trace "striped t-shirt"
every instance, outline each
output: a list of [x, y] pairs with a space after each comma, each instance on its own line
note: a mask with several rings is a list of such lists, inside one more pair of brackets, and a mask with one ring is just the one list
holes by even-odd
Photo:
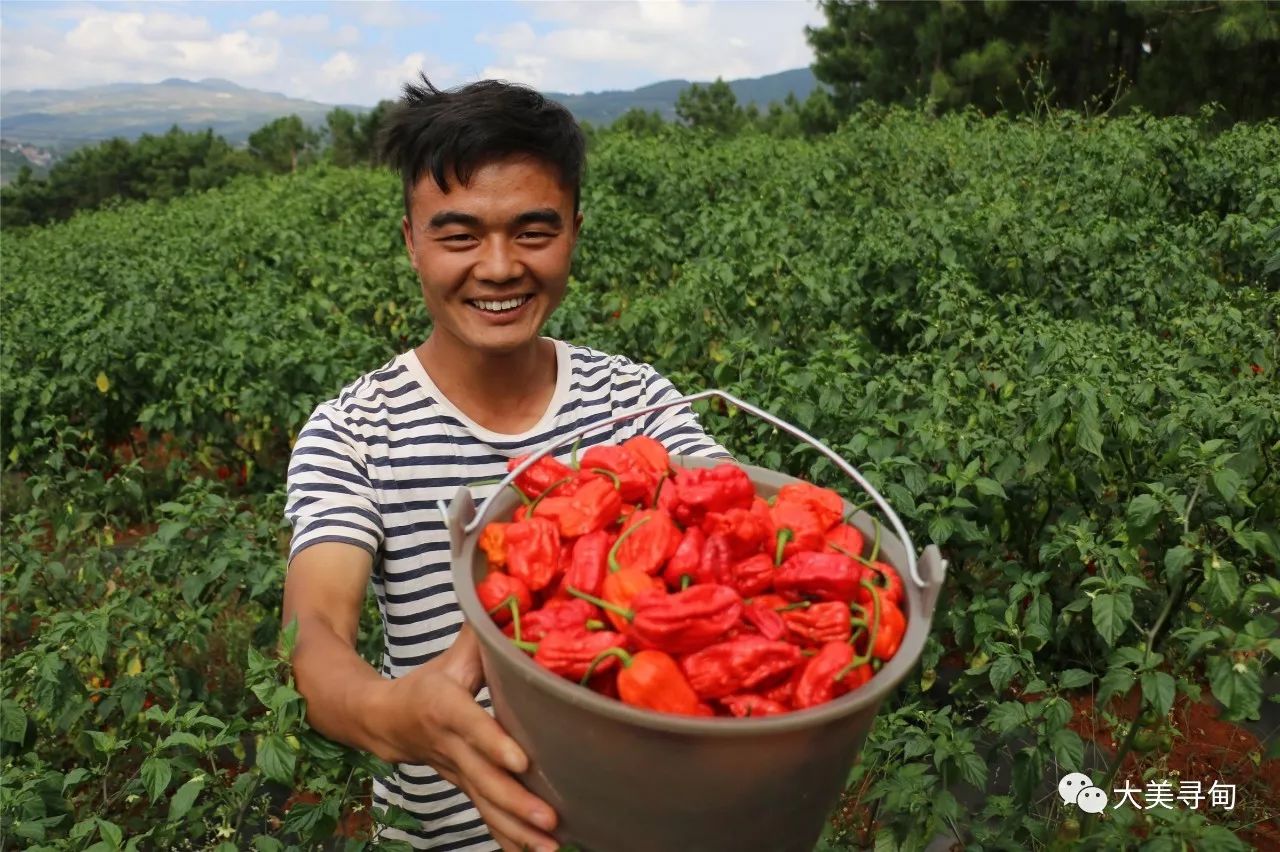
[[[374, 556], [372, 584], [379, 606], [384, 634], [383, 677], [398, 678], [447, 649], [463, 622], [451, 585], [449, 541], [436, 502], [452, 500], [459, 486], [503, 476], [510, 458], [531, 452], [558, 437], [626, 411], [680, 396], [677, 390], [650, 366], [556, 340], [557, 374], [555, 393], [541, 421], [521, 435], [497, 434], [474, 423], [438, 391], [412, 349], [346, 387], [337, 398], [319, 405], [299, 434], [289, 464], [286, 515], [294, 527], [290, 558], [316, 542], [339, 541], [362, 547]], [[419, 831], [386, 830], [383, 837], [405, 840], [417, 848], [441, 850], [498, 850], [470, 799], [426, 766], [399, 764], [392, 776], [374, 780], [374, 806], [396, 805], [422, 819]], [[683, 405], [612, 426], [582, 439], [582, 448], [645, 434], [659, 440], [673, 454], [728, 457], [728, 453], [703, 432], [692, 410]], [[478, 505], [497, 487], [491, 483], [473, 488]], [[486, 688], [476, 698], [487, 709], [491, 706]], [[567, 462], [572, 448], [566, 447], [555, 455]]]

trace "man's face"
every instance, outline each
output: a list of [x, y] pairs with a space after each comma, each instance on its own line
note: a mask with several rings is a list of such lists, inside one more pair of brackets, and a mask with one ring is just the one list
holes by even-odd
[[574, 215], [572, 190], [560, 185], [557, 169], [539, 160], [525, 157], [498, 161], [475, 170], [467, 187], [452, 177], [448, 194], [441, 192], [431, 175], [423, 176], [412, 192], [410, 210], [402, 224], [407, 251], [419, 278], [436, 334], [443, 334], [470, 350], [487, 354], [507, 354], [530, 343], [563, 298], [582, 215]]

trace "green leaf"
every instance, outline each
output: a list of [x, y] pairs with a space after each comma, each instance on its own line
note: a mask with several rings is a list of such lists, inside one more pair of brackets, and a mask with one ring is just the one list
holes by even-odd
[[1261, 681], [1255, 660], [1236, 663], [1229, 656], [1211, 657], [1207, 662], [1210, 685], [1213, 695], [1227, 707], [1222, 716], [1223, 721], [1254, 720], [1259, 719], [1262, 695]]
[[1136, 675], [1128, 668], [1111, 668], [1102, 678], [1099, 685], [1099, 689], [1096, 701], [1098, 705], [1103, 705], [1113, 696], [1127, 694], [1136, 681]]
[[1128, 594], [1098, 594], [1093, 600], [1092, 609], [1093, 623], [1099, 634], [1108, 645], [1115, 645], [1116, 641], [1124, 632], [1133, 613], [1132, 599]]
[[172, 770], [170, 762], [162, 757], [152, 756], [144, 760], [141, 769], [141, 775], [144, 787], [153, 803], [158, 803], [163, 796], [171, 780]]
[[5, 698], [0, 704], [0, 737], [3, 741], [21, 744], [25, 739], [27, 727], [27, 717], [21, 706], [15, 701]]
[[1003, 692], [1013, 678], [1020, 671], [1021, 667], [1017, 659], [1011, 656], [1003, 656], [994, 661], [989, 672], [989, 679], [994, 690], [998, 693]]
[[102, 839], [113, 849], [119, 849], [123, 839], [123, 833], [121, 829], [113, 823], [98, 817], [97, 823]]
[[289, 746], [281, 735], [273, 734], [263, 739], [257, 751], [256, 764], [268, 778], [282, 784], [292, 784], [295, 770], [296, 754]]
[[62, 791], [64, 796], [68, 789], [72, 788], [86, 780], [91, 776], [91, 771], [83, 767], [78, 767], [67, 773], [63, 780], [62, 787]]
[[189, 780], [178, 789], [170, 803], [168, 818], [169, 822], [180, 819], [189, 812], [203, 788], [206, 780], [204, 776], [198, 776]]
[[1163, 716], [1167, 714], [1172, 706], [1175, 695], [1176, 684], [1173, 677], [1169, 673], [1148, 671], [1143, 673], [1140, 678], [1143, 697], [1159, 715]]
[[1028, 716], [1026, 707], [1021, 701], [1004, 701], [991, 708], [984, 723], [986, 727], [1000, 735], [1004, 735], [1023, 728], [1028, 724]]
[[1067, 669], [1057, 676], [1057, 687], [1060, 690], [1075, 690], [1075, 688], [1082, 687], [1086, 683], [1093, 683], [1093, 674], [1087, 672], [1083, 669]]
[[253, 838], [253, 848], [259, 852], [283, 852], [284, 848], [284, 844], [280, 841], [265, 835], [258, 835]]
[[1126, 510], [1126, 523], [1130, 530], [1139, 534], [1144, 533], [1152, 527], [1162, 508], [1160, 503], [1153, 495], [1144, 494], [1136, 497], [1131, 500]]
[[1052, 735], [1050, 741], [1055, 759], [1068, 771], [1075, 772], [1081, 769], [1084, 756], [1084, 745], [1082, 739], [1076, 732], [1066, 728], [1055, 731]]
[[994, 479], [982, 477], [976, 480], [974, 484], [979, 494], [986, 496], [995, 496], [1004, 499], [1008, 499], [1005, 491], [1002, 485]]
[[1170, 575], [1175, 575], [1180, 573], [1191, 563], [1194, 558], [1195, 553], [1191, 548], [1184, 546], [1178, 546], [1170, 549], [1166, 552], [1164, 562], [1166, 570]]
[[1229, 503], [1233, 501], [1240, 488], [1242, 481], [1241, 475], [1231, 468], [1224, 468], [1214, 472], [1211, 478], [1215, 489], [1222, 498]]

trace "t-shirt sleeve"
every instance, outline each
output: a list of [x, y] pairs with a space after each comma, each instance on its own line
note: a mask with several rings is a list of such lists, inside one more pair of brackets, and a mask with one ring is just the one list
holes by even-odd
[[286, 516], [293, 528], [289, 561], [305, 548], [323, 542], [342, 542], [358, 546], [374, 555], [383, 541], [383, 529], [376, 494], [371, 484], [360, 440], [346, 425], [341, 412], [326, 404], [318, 407], [299, 434], [291, 455], [287, 479]]
[[[646, 416], [640, 432], [659, 441], [673, 455], [732, 459], [732, 455], [704, 431], [696, 414], [689, 405], [685, 404], [652, 413]], [[673, 384], [651, 367], [645, 365], [641, 368], [643, 385], [642, 408], [682, 396]]]

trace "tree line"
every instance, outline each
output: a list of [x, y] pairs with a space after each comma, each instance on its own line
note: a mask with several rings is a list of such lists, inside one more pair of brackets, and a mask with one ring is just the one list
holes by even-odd
[[[830, 132], [865, 103], [906, 104], [933, 111], [975, 109], [984, 114], [1015, 114], [1067, 108], [1094, 113], [1140, 109], [1158, 115], [1194, 113], [1213, 102], [1220, 123], [1271, 118], [1280, 112], [1280, 3], [1245, 0], [1237, 2], [1191, 2], [1079, 0], [1075, 2], [865, 2], [861, 0], [822, 0], [826, 24], [805, 29], [816, 58], [812, 70], [823, 85], [802, 101], [793, 96], [764, 108], [740, 104], [726, 81], [690, 86], [677, 97], [674, 123], [655, 111], [632, 109], [607, 126], [585, 125], [589, 138], [610, 132], [648, 136], [684, 131], [728, 135], [753, 132], [779, 136], [811, 136]], [[307, 127], [297, 115], [279, 118], [249, 135], [247, 147], [237, 148], [210, 130], [189, 133], [178, 128], [131, 142], [117, 139], [74, 151], [40, 180], [25, 168], [0, 194], [0, 221], [5, 226], [40, 224], [70, 217], [78, 209], [96, 208], [113, 199], [162, 199], [218, 186], [242, 174], [288, 173], [322, 161], [341, 167], [377, 164], [377, 129], [391, 101], [383, 101], [365, 114], [334, 108], [322, 128]]]

